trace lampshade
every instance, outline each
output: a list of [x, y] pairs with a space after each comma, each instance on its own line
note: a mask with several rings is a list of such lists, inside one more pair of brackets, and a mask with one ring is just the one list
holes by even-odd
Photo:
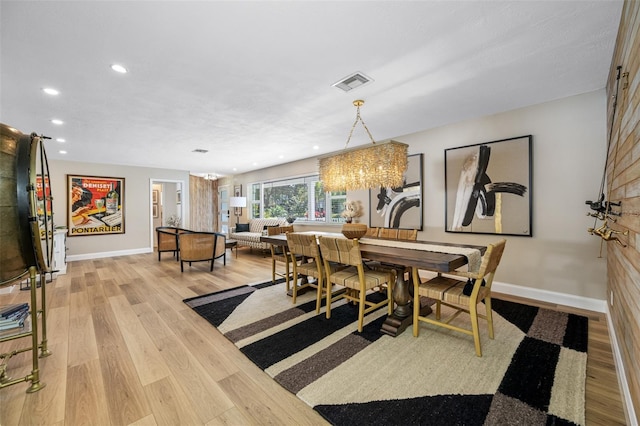
[[[352, 103], [357, 107], [357, 114], [344, 150], [338, 153], [319, 157], [319, 167], [320, 179], [323, 183], [324, 190], [328, 192], [364, 189], [377, 189], [381, 187], [399, 187], [403, 185], [403, 177], [408, 165], [407, 155], [408, 151], [408, 145], [397, 141], [391, 141], [380, 143], [376, 143], [360, 115], [360, 108], [365, 102], [361, 100], [357, 100]], [[347, 148], [355, 127], [359, 120], [371, 139], [372, 144], [361, 147]]]
[[247, 198], [245, 197], [230, 197], [229, 202], [230, 207], [236, 207], [245, 208], [247, 203]]

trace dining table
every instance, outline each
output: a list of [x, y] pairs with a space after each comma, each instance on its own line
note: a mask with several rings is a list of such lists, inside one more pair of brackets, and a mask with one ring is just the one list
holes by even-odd
[[[411, 278], [407, 281], [405, 277], [406, 268], [430, 271], [440, 273], [450, 272], [469, 264], [469, 259], [467, 255], [459, 253], [465, 249], [477, 250], [481, 256], [486, 250], [486, 246], [442, 242], [422, 241], [387, 240], [368, 238], [360, 238], [359, 245], [362, 257], [369, 260], [380, 262], [397, 270], [396, 281], [393, 291], [393, 298], [396, 306], [392, 315], [388, 316], [380, 331], [394, 337], [402, 333], [413, 322], [413, 287]], [[287, 246], [286, 233], [268, 236], [261, 236], [261, 242], [281, 246]], [[340, 233], [336, 233], [316, 231], [304, 231], [319, 236], [346, 238]], [[421, 315], [425, 316], [431, 313], [431, 308], [427, 303], [421, 306]], [[449, 246], [452, 252], [446, 252]]]

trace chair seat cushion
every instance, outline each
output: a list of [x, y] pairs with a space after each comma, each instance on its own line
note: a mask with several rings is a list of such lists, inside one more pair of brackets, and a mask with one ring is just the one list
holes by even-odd
[[[464, 294], [464, 289], [467, 282], [458, 279], [442, 276], [435, 277], [419, 285], [419, 295], [431, 298], [454, 304], [468, 306], [470, 303], [470, 297]], [[485, 287], [481, 287], [478, 296], [478, 302], [484, 299], [488, 293]]]
[[[358, 289], [360, 288], [360, 282], [357, 268], [352, 266], [336, 272], [331, 275], [331, 281], [336, 284], [351, 288]], [[392, 278], [390, 272], [385, 271], [365, 270], [365, 289], [371, 289], [380, 286], [385, 283], [388, 283]]]

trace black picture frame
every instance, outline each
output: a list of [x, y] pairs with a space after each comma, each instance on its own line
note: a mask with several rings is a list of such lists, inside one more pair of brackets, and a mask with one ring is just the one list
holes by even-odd
[[532, 190], [533, 176], [532, 135], [516, 137], [446, 149], [444, 153], [445, 171], [445, 232], [522, 236], [533, 237], [532, 222]]
[[369, 191], [369, 227], [376, 227], [423, 230], [423, 153], [408, 155], [408, 163], [407, 170], [404, 175], [404, 184], [402, 188], [382, 188]]

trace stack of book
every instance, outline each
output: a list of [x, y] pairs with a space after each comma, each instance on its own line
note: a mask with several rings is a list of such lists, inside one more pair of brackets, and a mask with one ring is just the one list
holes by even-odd
[[29, 307], [28, 303], [19, 303], [4, 306], [0, 306], [0, 330], [9, 330], [24, 327], [24, 323], [29, 315]]

